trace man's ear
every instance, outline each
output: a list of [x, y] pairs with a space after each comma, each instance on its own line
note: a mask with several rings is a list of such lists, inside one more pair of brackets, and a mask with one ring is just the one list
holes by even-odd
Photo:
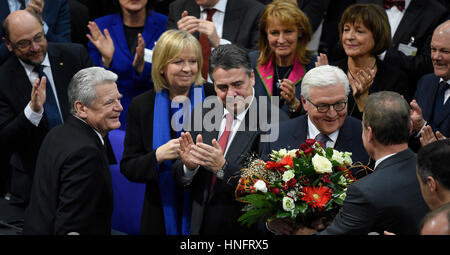
[[13, 49], [12, 45], [9, 40], [4, 37], [2, 37], [2, 39], [10, 52], [13, 52]]
[[427, 188], [430, 192], [435, 193], [437, 190], [439, 184], [437, 182], [432, 176], [428, 176], [426, 180], [426, 184], [425, 184]]
[[77, 116], [82, 119], [86, 119], [87, 117], [87, 108], [83, 103], [79, 101], [75, 101], [74, 105], [75, 111], [76, 116]]
[[374, 135], [372, 130], [370, 126], [368, 126], [366, 130], [367, 130], [368, 137], [368, 141], [369, 141], [373, 142], [374, 140]]
[[302, 96], [304, 95], [300, 95], [301, 99], [301, 103], [303, 108], [306, 112], [308, 112], [309, 106], [307, 103], [306, 99]]

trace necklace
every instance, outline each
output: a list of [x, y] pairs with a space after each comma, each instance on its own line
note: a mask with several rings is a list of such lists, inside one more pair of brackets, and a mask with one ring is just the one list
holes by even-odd
[[278, 70], [278, 65], [275, 65], [275, 70], [277, 78], [277, 82], [276, 85], [279, 89], [280, 88], [282, 81], [286, 78], [287, 78], [290, 73], [290, 72], [293, 67], [293, 65], [289, 67], [290, 68], [286, 71], [281, 79], [280, 78]]
[[[355, 78], [353, 74], [350, 69], [349, 67], [348, 70], [348, 71], [353, 79], [354, 81], [355, 79]], [[376, 66], [376, 59], [372, 67], [371, 66], [371, 70], [375, 70], [374, 69]], [[370, 80], [371, 76], [369, 73], [369, 78]]]

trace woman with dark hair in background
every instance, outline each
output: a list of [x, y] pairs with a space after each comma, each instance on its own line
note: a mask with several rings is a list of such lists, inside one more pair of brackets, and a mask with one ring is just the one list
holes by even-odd
[[[355, 4], [348, 7], [343, 14], [339, 24], [339, 31], [342, 44], [347, 57], [329, 64], [340, 67], [345, 72], [346, 72], [350, 82], [352, 93], [348, 99], [348, 114], [362, 120], [362, 114], [365, 102], [369, 94], [380, 91], [386, 90], [398, 92], [404, 96], [407, 101], [410, 101], [412, 95], [408, 88], [408, 78], [406, 74], [395, 66], [389, 65], [380, 60], [377, 56], [389, 48], [391, 44], [391, 37], [389, 21], [383, 8], [377, 5], [371, 4]], [[327, 56], [321, 53], [316, 64], [317, 65], [328, 64]]]
[[123, 96], [121, 103], [122, 103], [124, 110], [120, 117], [122, 131], [126, 129], [126, 112], [129, 104], [132, 98], [154, 87], [151, 80], [151, 63], [145, 62], [143, 57], [144, 53], [144, 48], [153, 49], [155, 43], [159, 37], [166, 29], [167, 16], [163, 15], [151, 10], [151, 1], [145, 0], [134, 1], [128, 0], [117, 0], [113, 2], [119, 7], [121, 12], [98, 18], [93, 22], [89, 22], [88, 27], [91, 33], [87, 35], [89, 41], [88, 46], [90, 55], [95, 65], [104, 67], [116, 73], [119, 77], [117, 83], [119, 91]]

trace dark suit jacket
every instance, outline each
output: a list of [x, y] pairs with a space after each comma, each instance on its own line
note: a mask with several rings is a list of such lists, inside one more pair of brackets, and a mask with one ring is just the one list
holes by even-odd
[[[308, 132], [308, 115], [303, 115], [296, 118], [280, 123], [280, 135], [278, 140], [273, 143], [264, 143], [263, 148], [262, 155], [265, 160], [269, 160], [268, 155], [274, 150], [285, 148], [289, 150], [295, 149], [299, 149], [300, 145], [306, 141]], [[353, 162], [360, 162], [366, 165], [369, 161], [369, 157], [363, 145], [361, 136], [362, 132], [361, 121], [350, 116], [347, 116], [342, 127], [340, 129], [337, 141], [336, 142], [334, 148], [339, 151], [346, 152], [344, 151], [352, 152], [352, 157]], [[366, 175], [356, 169], [352, 174], [359, 177]]]
[[416, 174], [416, 155], [409, 148], [392, 156], [381, 162], [373, 173], [357, 181], [349, 186], [347, 192], [347, 196], [341, 209], [331, 225], [319, 234], [324, 235], [333, 235], [348, 234], [365, 235], [370, 232], [377, 232], [382, 234], [384, 230], [403, 235], [407, 234], [414, 235], [419, 233], [419, 224], [422, 219], [429, 210], [422, 197], [420, 188]]
[[[228, 0], [227, 2], [224, 20], [222, 38], [247, 49], [252, 49], [256, 48], [258, 40], [258, 25], [265, 6], [255, 0]], [[169, 5], [169, 12], [167, 24], [167, 29], [177, 29], [177, 22], [181, 17], [182, 11], [187, 10], [189, 15], [199, 18], [200, 16], [200, 7], [196, 4], [195, 0], [177, 0]], [[194, 35], [198, 38], [200, 34], [196, 33]]]
[[64, 124], [53, 129], [47, 135], [41, 147], [36, 165], [36, 171], [29, 205], [25, 213], [24, 234], [48, 234], [64, 235], [70, 232], [77, 232], [81, 234], [100, 234], [105, 235], [111, 233], [111, 221], [113, 205], [113, 194], [111, 176], [106, 151], [99, 137], [89, 125], [73, 116], [69, 116]]
[[[405, 97], [405, 99], [409, 102], [413, 97], [414, 92], [413, 87], [408, 84], [408, 76], [400, 69], [395, 66], [385, 63], [378, 58], [376, 59], [377, 71], [374, 80], [372, 84], [369, 89], [369, 94], [381, 91], [393, 91], [397, 92]], [[348, 114], [352, 116], [361, 120], [362, 118], [362, 114], [359, 110], [353, 96], [352, 91], [350, 91], [348, 99]], [[336, 61], [330, 64], [340, 67], [346, 74], [348, 71], [347, 58]]]
[[[155, 96], [156, 94], [153, 89], [134, 98], [131, 103], [127, 115], [128, 124], [124, 144], [124, 150], [123, 157], [121, 161], [121, 173], [129, 180], [133, 182], [146, 183], [146, 188], [143, 208], [141, 222], [141, 234], [150, 234], [165, 235], [165, 230], [164, 217], [158, 180], [158, 176], [156, 154], [156, 150], [153, 149], [153, 124]], [[210, 84], [205, 84], [205, 97], [214, 94], [213, 86]]]
[[[70, 10], [67, 1], [63, 0], [46, 0], [45, 3], [42, 15], [42, 18], [49, 28], [46, 34], [46, 39], [50, 42], [71, 42], [70, 17]], [[10, 12], [8, 1], [0, 1], [0, 23], [10, 14]], [[2, 40], [0, 43], [0, 64], [4, 63], [11, 54], [8, 50], [5, 43]], [[2, 27], [0, 27], [0, 38], [4, 37], [4, 33]]]
[[[446, 104], [444, 105], [444, 109], [440, 116], [435, 120], [433, 122], [434, 114], [434, 107], [437, 94], [439, 86], [439, 78], [434, 75], [434, 72], [429, 74], [425, 75], [420, 79], [418, 84], [416, 93], [415, 98], [422, 110], [422, 114], [425, 121], [426, 120], [428, 125], [432, 127], [433, 132], [440, 131], [445, 137], [450, 137], [450, 100], [447, 100]], [[411, 137], [410, 142], [410, 146], [413, 150], [417, 151], [421, 146], [419, 138], [417, 137], [417, 133], [414, 133]]]
[[[251, 153], [259, 154], [260, 148], [260, 140], [263, 134], [262, 130], [268, 130], [251, 120], [250, 113], [250, 108], [245, 117], [245, 129], [241, 131], [238, 130], [232, 142], [229, 146], [225, 158], [228, 164], [224, 170], [224, 177], [222, 181], [218, 178], [211, 193], [209, 193], [212, 175], [212, 172], [202, 167], [201, 166], [190, 184], [193, 199], [191, 225], [191, 233], [195, 235], [234, 234], [256, 234], [259, 230], [255, 227], [249, 228], [242, 226], [237, 220], [243, 213], [241, 210], [245, 204], [237, 202], [235, 196], [235, 192], [236, 186], [240, 177], [240, 171], [243, 167]], [[203, 138], [203, 142], [212, 145], [211, 141], [218, 138], [220, 121], [216, 119], [216, 128], [212, 131], [207, 131], [203, 126], [201, 130], [190, 132], [193, 139], [200, 133]], [[213, 108], [203, 108], [201, 112], [201, 116], [195, 115], [199, 112], [194, 111], [191, 120], [202, 120], [204, 117], [216, 114], [221, 118], [223, 113], [223, 108], [214, 112]], [[183, 185], [187, 184], [180, 181], [183, 174], [183, 165], [181, 160], [177, 160], [173, 166], [176, 177]], [[250, 107], [259, 107], [256, 96], [255, 99]], [[286, 114], [283, 119], [287, 119]]]
[[[11, 56], [0, 68], [0, 144], [7, 147], [5, 151], [9, 154], [12, 154], [11, 161], [13, 172], [11, 187], [11, 193], [21, 199], [26, 203], [28, 201], [31, 188], [33, 174], [38, 151], [44, 137], [48, 131], [45, 114], [37, 128], [24, 116], [24, 109], [30, 101], [30, 96], [32, 87], [23, 67], [16, 56]], [[78, 71], [86, 67], [92, 66], [92, 62], [86, 49], [82, 46], [78, 44], [70, 44], [48, 43], [48, 54], [49, 58], [60, 107], [63, 118], [69, 115], [67, 87], [73, 75]]]

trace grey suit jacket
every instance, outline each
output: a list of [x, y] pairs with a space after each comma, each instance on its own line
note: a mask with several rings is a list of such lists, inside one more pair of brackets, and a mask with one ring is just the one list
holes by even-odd
[[341, 209], [330, 226], [317, 234], [324, 235], [365, 235], [371, 232], [377, 232], [382, 234], [384, 230], [396, 233], [402, 235], [414, 235], [419, 233], [419, 225], [421, 220], [429, 210], [422, 197], [419, 184], [416, 175], [416, 154], [408, 148], [388, 158], [380, 163], [373, 173], [357, 181], [349, 186], [347, 192], [347, 196]]
[[[259, 21], [265, 6], [256, 0], [228, 0], [227, 2], [224, 20], [222, 38], [247, 49], [252, 49], [256, 48], [258, 40], [258, 29]], [[177, 0], [169, 5], [169, 12], [167, 24], [167, 29], [177, 29], [177, 22], [181, 17], [182, 11], [187, 10], [189, 15], [199, 18], [200, 16], [200, 7], [196, 4], [195, 0]], [[200, 34], [196, 33], [194, 35], [198, 38]]]

